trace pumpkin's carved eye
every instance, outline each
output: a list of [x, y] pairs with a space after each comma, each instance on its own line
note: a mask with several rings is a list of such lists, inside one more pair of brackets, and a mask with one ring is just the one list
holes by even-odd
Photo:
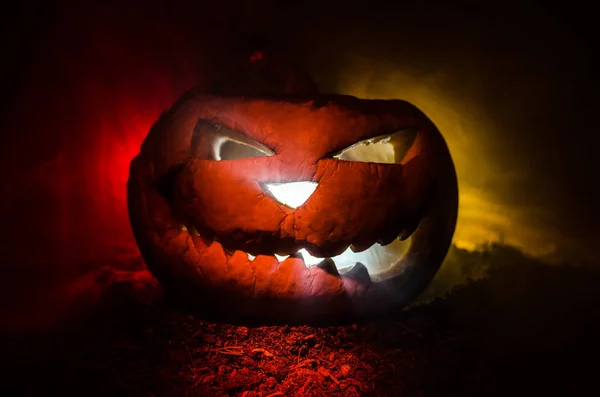
[[[199, 157], [217, 161], [232, 160], [255, 157], [272, 156], [275, 152], [263, 144], [239, 132], [222, 125], [213, 123], [207, 120], [200, 120], [195, 128], [192, 140], [193, 155]], [[209, 153], [205, 152], [208, 147]]]
[[360, 141], [344, 149], [333, 154], [332, 157], [339, 160], [361, 162], [366, 162], [386, 164], [391, 164], [400, 163], [404, 158], [409, 149], [415, 141], [417, 133], [417, 129], [405, 129], [388, 135], [384, 135]]
[[223, 138], [219, 140], [215, 149], [215, 160], [231, 160], [254, 157], [270, 156], [274, 154], [272, 150], [265, 146], [249, 138], [245, 137], [241, 139]]

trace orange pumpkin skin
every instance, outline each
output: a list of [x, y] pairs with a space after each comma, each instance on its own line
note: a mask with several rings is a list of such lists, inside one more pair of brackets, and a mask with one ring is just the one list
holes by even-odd
[[[307, 322], [328, 323], [359, 317], [377, 316], [400, 308], [411, 302], [430, 282], [447, 253], [456, 224], [458, 197], [455, 170], [445, 142], [433, 123], [413, 105], [401, 100], [364, 100], [346, 96], [316, 94], [306, 98], [219, 96], [191, 90], [159, 119], [150, 131], [137, 157], [132, 161], [128, 186], [128, 201], [131, 224], [140, 250], [149, 268], [163, 284], [167, 293], [181, 305], [230, 321]], [[303, 248], [319, 258], [337, 255], [349, 246], [367, 247], [379, 241], [385, 244], [402, 234], [411, 236], [411, 247], [391, 270], [372, 276], [361, 263], [342, 275], [327, 261], [310, 268], [294, 253]], [[359, 141], [411, 128], [418, 130], [415, 141], [402, 161], [396, 165], [336, 160], [331, 154]], [[236, 131], [272, 149], [274, 155], [221, 161], [208, 158], [203, 140], [216, 127]], [[261, 183], [316, 181], [319, 186], [303, 205], [295, 209], [284, 206], [264, 192]], [[272, 253], [293, 255], [280, 263]], [[247, 252], [257, 253], [255, 260], [249, 260]]]

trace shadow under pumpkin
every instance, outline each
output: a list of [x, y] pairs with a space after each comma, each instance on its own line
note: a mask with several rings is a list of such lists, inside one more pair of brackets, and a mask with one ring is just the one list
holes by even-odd
[[465, 267], [488, 268], [486, 277], [454, 288], [450, 294], [381, 321], [329, 327], [290, 326], [286, 325], [250, 327], [206, 322], [167, 305], [160, 299], [149, 302], [141, 299], [131, 281], [117, 281], [105, 290], [99, 306], [67, 321], [51, 332], [31, 332], [3, 339], [1, 390], [8, 395], [172, 396], [177, 395], [219, 396], [320, 395], [340, 396], [355, 395], [387, 396], [404, 394], [445, 396], [454, 395], [594, 395], [599, 389], [595, 381], [594, 359], [600, 352], [600, 345], [597, 336], [600, 331], [600, 295], [597, 289], [600, 278], [598, 271], [567, 266], [553, 267], [531, 259], [511, 247], [493, 246], [482, 252], [465, 251], [452, 247], [448, 260], [459, 260]]

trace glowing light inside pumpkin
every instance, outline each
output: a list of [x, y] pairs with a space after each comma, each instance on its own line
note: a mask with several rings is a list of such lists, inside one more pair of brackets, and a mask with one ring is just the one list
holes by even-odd
[[[416, 129], [405, 129], [389, 135], [372, 138], [359, 142], [337, 153], [333, 157], [340, 160], [391, 164], [400, 162], [406, 155], [410, 147], [414, 144], [417, 133]], [[387, 270], [394, 266], [408, 250], [411, 238], [404, 241], [397, 239], [385, 246], [376, 243], [363, 252], [355, 252], [349, 247], [339, 255], [330, 258], [340, 273], [346, 272], [358, 263], [362, 263], [368, 270], [371, 275]], [[269, 192], [277, 201], [293, 209], [300, 207], [312, 194], [319, 183], [303, 181], [302, 182], [280, 183], [269, 183], [263, 184], [263, 188]], [[301, 256], [306, 266], [312, 267], [321, 263], [326, 258], [313, 256], [305, 249], [301, 249], [296, 253]], [[281, 262], [290, 257], [275, 254], [276, 259]], [[249, 260], [254, 260], [254, 256], [248, 254]]]
[[349, 161], [370, 162], [388, 164], [392, 164], [396, 162], [394, 146], [390, 142], [390, 138], [389, 136], [374, 143], [374, 140], [365, 141], [346, 149], [333, 157], [338, 159]]
[[[349, 248], [339, 255], [331, 258], [339, 272], [343, 273], [349, 270], [358, 262], [362, 263], [368, 270], [371, 275], [384, 271], [394, 266], [408, 250], [411, 238], [404, 241], [395, 240], [389, 245], [383, 246], [377, 243], [373, 244], [369, 249], [361, 252], [354, 252]], [[306, 249], [300, 249], [297, 253], [301, 256], [306, 266], [311, 267], [315, 266], [322, 262], [325, 258], [312, 256]], [[290, 256], [274, 254], [278, 261], [282, 262]], [[247, 256], [251, 262], [256, 257], [248, 253]]]
[[[349, 270], [358, 262], [362, 263], [368, 269], [370, 274], [374, 274], [381, 271], [388, 269], [397, 263], [404, 253], [406, 253], [410, 245], [410, 240], [401, 241], [397, 239], [385, 246], [376, 243], [366, 250], [361, 252], [354, 252], [351, 248], [347, 248], [344, 252], [337, 256], [331, 257], [337, 269], [341, 272]], [[306, 265], [310, 267], [317, 265], [325, 259], [312, 256], [307, 250], [302, 249], [298, 251], [301, 255]]]
[[288, 255], [280, 255], [276, 254], [274, 255], [280, 263], [281, 262], [282, 262], [290, 256]]
[[417, 133], [416, 129], [401, 130], [389, 135], [381, 136], [368, 139], [358, 142], [344, 149], [333, 156], [334, 158], [347, 161], [368, 162], [384, 164], [389, 164], [400, 163], [414, 142]]
[[306, 202], [306, 200], [310, 197], [319, 183], [307, 181], [300, 181], [302, 182], [280, 183], [267, 183], [263, 185], [277, 201], [291, 208], [296, 209]]

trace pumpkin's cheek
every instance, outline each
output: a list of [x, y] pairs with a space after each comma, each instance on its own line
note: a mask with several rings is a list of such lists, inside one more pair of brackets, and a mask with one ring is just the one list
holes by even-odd
[[209, 162], [190, 162], [177, 177], [175, 188], [175, 205], [177, 212], [183, 214], [197, 226], [206, 227], [219, 234], [233, 232], [239, 229], [249, 232], [259, 231], [272, 232], [277, 231], [282, 220], [286, 213], [276, 202], [267, 198], [261, 188], [259, 182], [231, 172], [228, 168], [215, 167]]
[[431, 183], [429, 176], [422, 178], [421, 186], [412, 186], [410, 178], [406, 178], [406, 169], [399, 165], [389, 165], [329, 160], [321, 160], [316, 178], [320, 181], [317, 189], [304, 205], [298, 208], [291, 217], [286, 218], [282, 228], [283, 234], [292, 233], [296, 241], [304, 241], [309, 252], [314, 255], [328, 257], [335, 256], [343, 252], [349, 246], [356, 251], [364, 251], [376, 243], [387, 245], [399, 236], [405, 229], [414, 228], [426, 210], [428, 189]]
[[241, 250], [255, 254], [269, 252], [273, 253], [283, 250], [286, 245], [289, 246], [294, 242], [281, 240], [279, 236], [280, 225], [287, 214], [291, 212], [268, 197], [257, 180], [248, 174], [249, 168], [244, 166], [234, 167], [230, 164], [224, 166], [218, 162], [213, 161], [191, 160], [176, 177], [174, 189], [174, 210], [183, 223], [194, 226], [203, 237], [210, 240], [216, 239], [231, 250]]

